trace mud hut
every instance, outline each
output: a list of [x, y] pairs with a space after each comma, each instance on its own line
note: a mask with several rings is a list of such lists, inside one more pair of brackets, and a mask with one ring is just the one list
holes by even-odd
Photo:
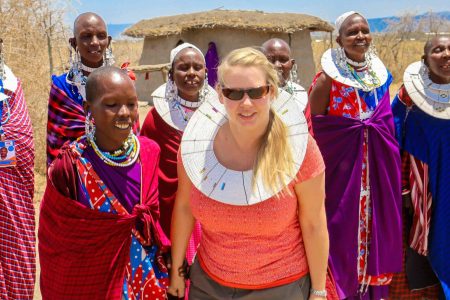
[[[283, 39], [290, 44], [293, 56], [297, 63], [300, 83], [305, 86], [309, 86], [316, 70], [313, 59], [310, 32], [315, 31], [331, 32], [333, 28], [330, 24], [320, 18], [303, 14], [291, 13], [267, 13], [260, 11], [212, 10], [210, 11], [172, 16], [160, 17], [141, 21], [126, 30], [124, 34], [133, 37], [144, 38], [144, 45], [139, 65], [158, 65], [156, 69], [164, 70], [164, 64], [168, 63], [170, 50], [181, 41], [193, 43], [206, 53], [210, 42], [215, 42], [219, 59], [234, 49], [247, 46], [258, 46], [268, 39], [276, 37]], [[164, 76], [157, 72], [138, 72], [137, 84], [138, 94], [141, 100], [149, 101], [151, 93], [155, 88], [164, 82]]]

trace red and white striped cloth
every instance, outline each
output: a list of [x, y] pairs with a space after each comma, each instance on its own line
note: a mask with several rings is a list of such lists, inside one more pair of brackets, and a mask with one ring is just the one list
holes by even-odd
[[430, 222], [432, 199], [432, 195], [428, 188], [429, 183], [428, 172], [428, 166], [421, 161], [415, 158], [410, 154], [410, 168], [409, 181], [412, 205], [414, 211], [412, 229], [411, 227], [409, 245], [420, 254], [426, 256], [428, 253], [428, 235], [430, 227]]
[[[5, 90], [5, 94], [10, 97], [8, 101], [12, 117], [3, 125], [6, 140], [15, 140], [17, 163], [15, 167], [6, 167], [0, 168], [0, 299], [4, 300], [19, 299], [33, 299], [36, 266], [35, 262], [35, 225], [33, 201], [34, 187], [34, 148], [32, 128], [20, 81], [15, 91]], [[7, 117], [6, 104], [1, 117], [3, 124]]]

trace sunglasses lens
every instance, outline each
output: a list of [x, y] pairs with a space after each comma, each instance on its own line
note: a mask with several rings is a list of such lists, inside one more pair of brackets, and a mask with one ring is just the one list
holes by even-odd
[[224, 88], [223, 90], [222, 88], [222, 93], [223, 93], [225, 97], [231, 100], [240, 100], [243, 98], [245, 91], [241, 90], [232, 89]]
[[248, 90], [247, 92], [248, 96], [252, 99], [259, 99], [263, 97], [268, 93], [269, 87], [270, 86], [261, 86], [263, 87], [253, 88]]
[[234, 89], [226, 88], [222, 88], [222, 92], [225, 97], [231, 100], [239, 101], [243, 98], [245, 93], [252, 99], [259, 99], [265, 96], [269, 91], [269, 86], [262, 86], [262, 87], [247, 89], [249, 90]]

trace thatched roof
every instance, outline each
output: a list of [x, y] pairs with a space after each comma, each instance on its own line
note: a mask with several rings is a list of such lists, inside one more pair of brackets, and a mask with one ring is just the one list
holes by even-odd
[[160, 17], [140, 21], [125, 31], [123, 34], [134, 37], [154, 37], [176, 35], [188, 30], [205, 28], [209, 29], [214, 28], [241, 29], [248, 30], [261, 31], [269, 33], [294, 33], [301, 30], [320, 31], [325, 31], [329, 32], [333, 31], [333, 27], [328, 23], [320, 18], [304, 14], [290, 13], [267, 13], [260, 11], [219, 10], [212, 10], [210, 11], [172, 16]]

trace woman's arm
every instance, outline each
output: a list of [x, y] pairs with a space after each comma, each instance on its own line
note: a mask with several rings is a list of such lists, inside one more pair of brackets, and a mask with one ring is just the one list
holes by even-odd
[[[329, 251], [329, 242], [324, 200], [325, 198], [325, 175], [323, 171], [317, 176], [296, 185], [295, 190], [299, 204], [299, 220], [302, 232], [311, 279], [311, 287], [316, 290], [325, 290], [326, 277]], [[311, 294], [310, 299], [316, 299]]]
[[178, 188], [172, 216], [171, 230], [172, 254], [172, 267], [170, 273], [170, 284], [168, 292], [173, 295], [181, 298], [184, 297], [185, 287], [184, 282], [184, 278], [179, 271], [182, 268], [186, 253], [187, 246], [194, 226], [195, 221], [190, 208], [190, 196], [192, 184], [186, 173], [180, 158], [177, 165], [178, 179]]
[[324, 72], [322, 72], [317, 79], [314, 85], [313, 85], [309, 94], [309, 103], [312, 115], [325, 115], [327, 108], [329, 104], [329, 100], [332, 82], [332, 79]]

